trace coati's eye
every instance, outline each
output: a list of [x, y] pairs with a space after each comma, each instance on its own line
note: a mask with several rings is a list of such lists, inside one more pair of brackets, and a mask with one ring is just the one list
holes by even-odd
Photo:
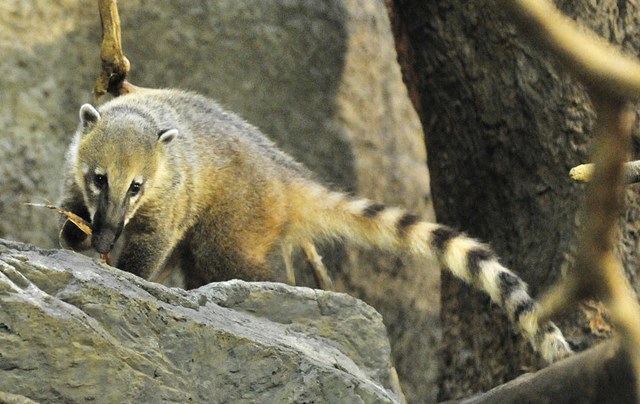
[[107, 176], [102, 174], [95, 174], [93, 180], [93, 181], [95, 185], [98, 189], [101, 189], [107, 185]]
[[133, 196], [137, 195], [140, 192], [142, 184], [139, 183], [134, 181], [134, 182], [131, 183], [129, 190], [130, 194]]

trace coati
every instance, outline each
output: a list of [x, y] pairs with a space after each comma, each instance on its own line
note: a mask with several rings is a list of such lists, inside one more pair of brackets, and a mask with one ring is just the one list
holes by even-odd
[[339, 238], [351, 240], [366, 246], [435, 259], [458, 278], [488, 293], [492, 300], [506, 309], [509, 317], [549, 363], [572, 352], [558, 328], [551, 321], [540, 325], [537, 319], [537, 305], [527, 293], [525, 282], [501, 265], [488, 247], [446, 226], [425, 222], [399, 208], [389, 207], [364, 199], [354, 199], [319, 184], [308, 170], [281, 151], [257, 129], [203, 96], [176, 90], [144, 90], [113, 99], [97, 109], [86, 103], [80, 110], [80, 123], [67, 153], [62, 207], [91, 222], [94, 234], [90, 239], [69, 222], [64, 223], [61, 235], [68, 245], [77, 250], [93, 247], [100, 253], [110, 252], [118, 238], [124, 238], [124, 246], [117, 260], [117, 267], [153, 281], [172, 253], [176, 253], [186, 274], [187, 287], [196, 287], [206, 283], [237, 278], [248, 280], [269, 280], [271, 275], [266, 258], [273, 253], [281, 253], [289, 271], [293, 248], [301, 248], [313, 259], [314, 243]]

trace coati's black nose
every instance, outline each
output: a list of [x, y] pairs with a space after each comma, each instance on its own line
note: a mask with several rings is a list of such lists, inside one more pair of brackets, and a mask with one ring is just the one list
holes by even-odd
[[119, 234], [119, 232], [115, 229], [107, 228], [93, 233], [92, 238], [92, 245], [98, 253], [104, 254], [109, 253], [112, 249]]

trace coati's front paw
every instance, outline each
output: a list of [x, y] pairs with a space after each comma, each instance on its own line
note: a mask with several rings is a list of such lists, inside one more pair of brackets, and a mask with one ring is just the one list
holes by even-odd
[[91, 248], [91, 237], [78, 228], [77, 226], [70, 221], [66, 220], [64, 223], [61, 234], [63, 242], [63, 247], [68, 247], [76, 251], [83, 251]]

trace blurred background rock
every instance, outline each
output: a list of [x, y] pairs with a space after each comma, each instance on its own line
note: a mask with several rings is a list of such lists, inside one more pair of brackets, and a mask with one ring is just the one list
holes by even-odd
[[[403, 206], [433, 221], [423, 134], [401, 79], [384, 2], [369, 0], [260, 0], [196, 0], [131, 0], [119, 3], [124, 50], [132, 65], [130, 82], [145, 87], [175, 87], [207, 94], [255, 125], [335, 188], [374, 199], [386, 204]], [[0, 237], [51, 247], [58, 246], [57, 219], [51, 212], [24, 206], [24, 202], [58, 202], [64, 151], [77, 125], [79, 105], [94, 101], [91, 92], [99, 67], [100, 22], [95, 2], [72, 0], [15, 0], [0, 3], [0, 176]], [[413, 402], [435, 401], [437, 372], [436, 350], [439, 339], [439, 271], [400, 258], [338, 246], [322, 250], [338, 289], [363, 299], [381, 312], [390, 335], [394, 360], [407, 398]], [[304, 284], [314, 285], [301, 262], [297, 274]]]

